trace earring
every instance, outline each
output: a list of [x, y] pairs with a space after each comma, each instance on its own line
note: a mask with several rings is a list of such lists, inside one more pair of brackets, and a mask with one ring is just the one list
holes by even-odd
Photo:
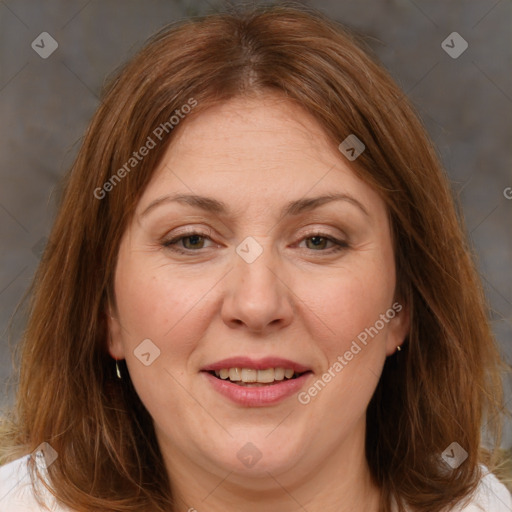
[[402, 350], [400, 345], [399, 344], [396, 348], [396, 352], [397, 350], [398, 352]]
[[118, 360], [115, 360], [116, 371], [117, 377], [118, 379], [122, 379], [122, 378], [118, 364]]

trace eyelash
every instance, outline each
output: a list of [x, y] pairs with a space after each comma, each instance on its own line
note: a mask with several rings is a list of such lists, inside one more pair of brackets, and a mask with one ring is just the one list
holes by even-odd
[[[197, 236], [212, 241], [212, 240], [207, 234], [196, 231], [184, 232], [178, 236], [168, 240], [165, 240], [161, 243], [162, 247], [178, 253], [190, 255], [194, 253], [198, 252], [202, 249], [192, 250], [194, 249], [181, 249], [176, 245], [179, 241], [190, 237]], [[301, 242], [308, 239], [317, 237], [326, 239], [336, 245], [329, 250], [318, 250], [320, 251], [311, 250], [314, 252], [321, 252], [331, 254], [348, 249], [349, 245], [346, 241], [340, 240], [326, 234], [315, 231], [306, 234], [300, 241]]]

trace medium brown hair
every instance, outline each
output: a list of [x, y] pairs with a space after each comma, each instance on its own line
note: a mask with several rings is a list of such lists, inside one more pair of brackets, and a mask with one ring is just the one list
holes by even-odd
[[[393, 232], [397, 277], [397, 297], [407, 305], [412, 323], [401, 353], [387, 358], [377, 389], [368, 407], [366, 454], [372, 476], [382, 490], [382, 512], [390, 512], [392, 499], [417, 511], [436, 512], [470, 495], [481, 477], [480, 464], [493, 462], [482, 448], [481, 427], [484, 422], [496, 445], [501, 435], [499, 413], [503, 404], [500, 374], [500, 356], [488, 323], [486, 302], [447, 181], [430, 140], [407, 98], [359, 40], [348, 29], [305, 7], [280, 5], [215, 14], [170, 25], [157, 35], [110, 81], [67, 180], [60, 209], [33, 284], [28, 322], [22, 345], [17, 404], [1, 444], [19, 447], [17, 455], [30, 452], [46, 441], [58, 452], [58, 459], [48, 468], [57, 497], [73, 509], [92, 511], [168, 511], [172, 501], [168, 479], [149, 414], [140, 401], [123, 364], [125, 378], [118, 382], [107, 346], [106, 307], [113, 294], [113, 280], [120, 239], [132, 217], [136, 205], [171, 139], [187, 120], [182, 121], [100, 200], [93, 194], [116, 173], [157, 128], [192, 98], [198, 103], [189, 117], [237, 96], [276, 93], [296, 103], [316, 118], [335, 148], [350, 134], [355, 134], [367, 147], [352, 166], [355, 173], [378, 192], [386, 204]], [[439, 454], [455, 440], [468, 452], [468, 459], [456, 469], [448, 471]]]

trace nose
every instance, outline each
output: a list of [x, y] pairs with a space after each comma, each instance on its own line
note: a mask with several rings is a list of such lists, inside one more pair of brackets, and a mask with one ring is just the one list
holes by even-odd
[[263, 251], [254, 261], [250, 262], [235, 252], [234, 256], [234, 269], [226, 276], [225, 291], [221, 314], [223, 321], [231, 328], [241, 328], [262, 334], [269, 333], [283, 328], [290, 324], [293, 318], [293, 293], [289, 286], [284, 275], [277, 255], [273, 254], [270, 247], [262, 247]]

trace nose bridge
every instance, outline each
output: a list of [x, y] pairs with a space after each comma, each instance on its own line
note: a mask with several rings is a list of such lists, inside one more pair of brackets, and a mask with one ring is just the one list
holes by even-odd
[[235, 262], [238, 283], [236, 292], [239, 297], [247, 294], [246, 300], [253, 296], [253, 302], [259, 302], [261, 298], [265, 304], [275, 301], [279, 292], [279, 281], [276, 274], [277, 266], [269, 239], [265, 241], [261, 238], [258, 240], [251, 236], [243, 240], [236, 248], [237, 258]]
[[291, 320], [291, 308], [286, 288], [279, 277], [279, 263], [269, 244], [264, 244], [263, 239], [257, 240], [253, 237], [247, 237], [236, 248], [236, 252], [233, 271], [230, 275], [228, 298], [224, 301], [223, 311], [225, 322], [244, 324], [249, 328], [255, 330], [261, 330], [270, 325], [275, 325], [279, 323], [286, 324]]

